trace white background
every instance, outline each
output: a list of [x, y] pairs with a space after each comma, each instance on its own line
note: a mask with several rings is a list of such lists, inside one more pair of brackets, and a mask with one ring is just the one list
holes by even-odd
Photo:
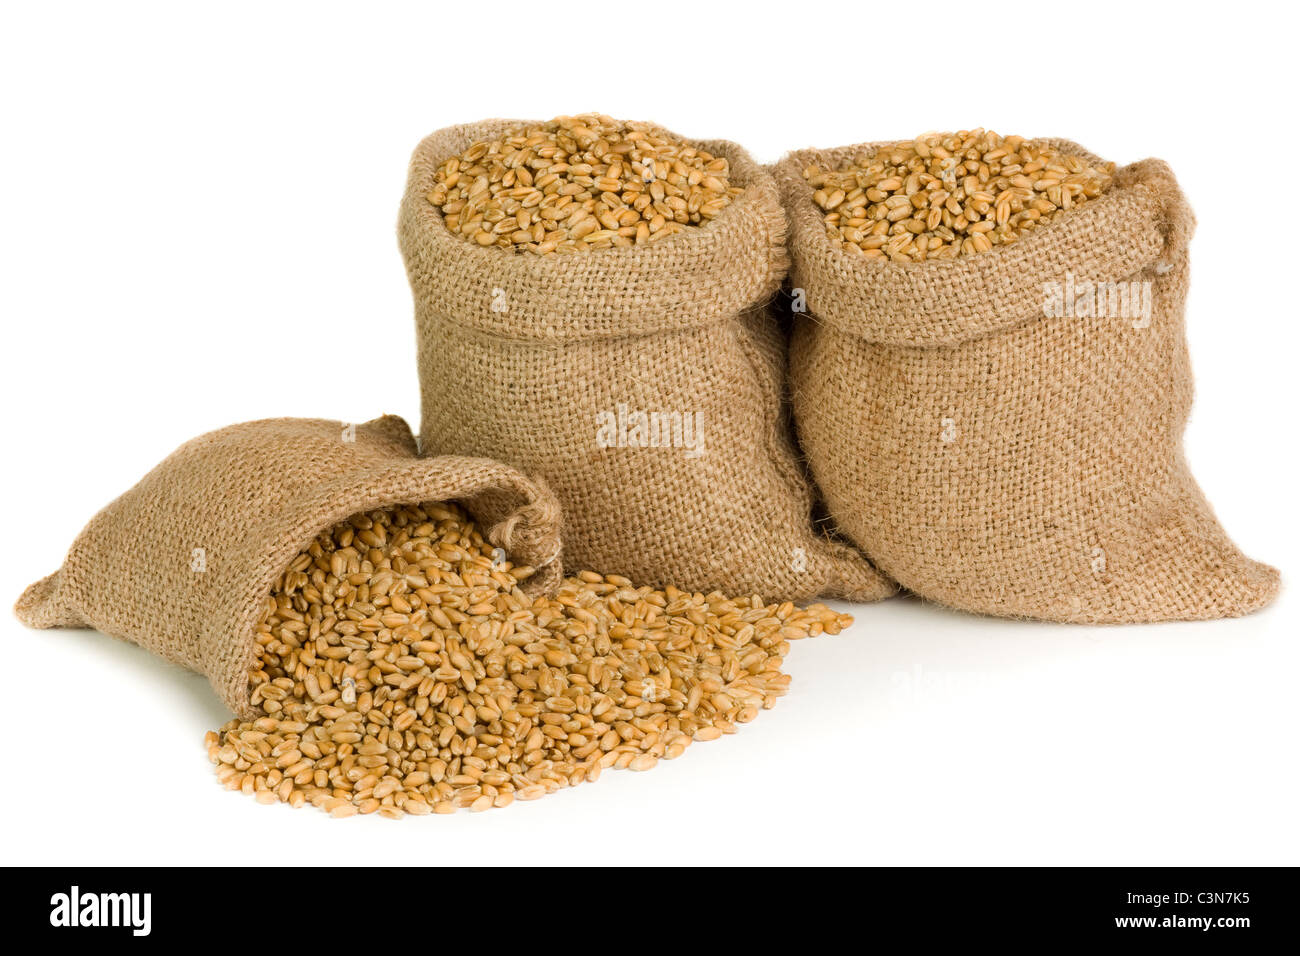
[[[1199, 395], [1186, 441], [1193, 467], [1228, 530], [1246, 553], [1282, 567], [1285, 587], [1300, 568], [1295, 512], [1296, 410], [1294, 39], [1271, 5], [1232, 4], [1230, 17], [1196, 4], [1007, 7], [875, 4], [506, 4], [473, 5], [220, 4], [6, 5], [0, 27], [0, 314], [3, 318], [6, 544], [0, 551], [0, 586], [7, 601], [54, 567], [89, 517], [188, 437], [241, 420], [290, 414], [358, 421], [391, 411], [419, 424], [411, 305], [393, 228], [410, 149], [436, 127], [494, 116], [539, 118], [589, 110], [658, 121], [685, 135], [734, 139], [768, 162], [789, 150], [984, 125], [1005, 133], [1068, 137], [1121, 164], [1154, 154], [1171, 162], [1199, 217], [1188, 324]], [[699, 747], [647, 774], [606, 774], [601, 783], [492, 813], [389, 822], [262, 806], [217, 786], [200, 741], [228, 715], [204, 681], [94, 632], [28, 630], [4, 615], [2, 858], [11, 863], [266, 863], [267, 853], [297, 863], [856, 863], [1297, 864], [1297, 602], [1287, 592], [1273, 608], [1243, 621], [1119, 628], [1046, 626], [973, 618], [903, 599], [858, 608], [851, 631], [794, 647], [792, 694], [736, 736]]]

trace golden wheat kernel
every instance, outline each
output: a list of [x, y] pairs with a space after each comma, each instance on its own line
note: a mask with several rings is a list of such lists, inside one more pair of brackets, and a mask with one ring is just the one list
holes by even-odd
[[790, 677], [779, 670], [791, 640], [846, 627], [851, 619], [817, 604], [801, 609], [792, 605], [637, 587], [626, 578], [587, 571], [566, 580], [553, 598], [526, 599], [517, 586], [532, 568], [492, 569], [492, 549], [468, 515], [455, 505], [433, 504], [360, 514], [322, 536], [292, 562], [267, 602], [248, 680], [261, 713], [250, 720], [232, 720], [204, 740], [220, 782], [266, 803], [310, 804], [336, 818], [375, 813], [391, 819], [507, 806], [598, 779], [603, 767], [646, 770], [681, 755], [690, 742], [733, 733], [786, 692]]
[[440, 208], [448, 229], [463, 239], [487, 247], [545, 255], [648, 244], [705, 224], [717, 215], [743, 191], [731, 183], [728, 161], [693, 146], [652, 124], [618, 120], [599, 114], [582, 114], [510, 131], [491, 141], [474, 143], [458, 157], [450, 157], [438, 167], [426, 200]]
[[[1114, 182], [1115, 164], [1089, 161], [1066, 153], [1048, 143], [976, 129], [950, 133], [927, 133], [909, 142], [886, 144], [833, 170], [814, 163], [802, 172], [812, 191], [812, 200], [822, 213], [828, 238], [847, 251], [900, 263], [978, 255], [1014, 242], [1034, 228], [1102, 194]], [[863, 232], [868, 220], [877, 224]]]

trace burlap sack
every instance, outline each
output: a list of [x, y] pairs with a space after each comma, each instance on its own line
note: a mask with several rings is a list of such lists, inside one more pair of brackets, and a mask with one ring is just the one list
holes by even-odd
[[[1188, 284], [1187, 244], [1195, 221], [1166, 163], [1151, 159], [1124, 168], [1111, 190], [1009, 246], [963, 259], [898, 265], [840, 248], [830, 240], [801, 170], [813, 162], [839, 166], [873, 147], [866, 145], [791, 154], [775, 169], [791, 228], [792, 286], [803, 290], [809, 314], [798, 318], [790, 360], [799, 436], [835, 520], [884, 572], [924, 597], [961, 609], [1004, 616], [1078, 622], [1135, 622], [1239, 616], [1267, 604], [1278, 588], [1278, 572], [1243, 556], [1226, 537], [1185, 464], [1181, 439], [1193, 392], [1182, 317]], [[1108, 283], [1101, 308], [1083, 296], [1088, 283]], [[1096, 160], [1074, 144], [1056, 140], [1057, 147]]]
[[408, 504], [455, 500], [466, 506], [514, 563], [539, 568], [524, 584], [533, 593], [547, 592], [560, 582], [559, 508], [550, 492], [513, 469], [485, 459], [451, 457], [419, 459], [411, 431], [401, 417], [387, 416], [355, 427], [324, 420], [278, 419], [249, 422], [209, 433], [184, 444], [132, 488], [97, 514], [73, 543], [62, 569], [28, 587], [14, 608], [19, 618], [33, 628], [91, 627], [139, 645], [168, 660], [206, 675], [219, 695], [240, 716], [250, 715], [247, 671], [254, 657], [254, 630], [274, 582], [316, 535], [358, 512]]
[[[810, 490], [799, 468], [781, 401], [785, 350], [763, 307], [785, 274], [784, 221], [772, 177], [735, 144], [718, 141], [696, 144], [729, 160], [734, 181], [746, 190], [709, 225], [648, 247], [541, 256], [472, 245], [446, 230], [440, 210], [427, 200], [437, 165], [473, 144], [525, 124], [521, 121], [492, 121], [446, 129], [428, 137], [415, 149], [400, 217], [400, 241], [415, 299], [423, 414], [421, 441], [423, 454], [479, 454], [505, 461], [546, 480], [565, 509], [565, 566], [625, 575], [640, 584], [797, 600], [820, 595], [873, 601], [894, 588], [850, 547], [813, 532]], [[643, 430], [639, 413], [659, 413], [664, 432]]]

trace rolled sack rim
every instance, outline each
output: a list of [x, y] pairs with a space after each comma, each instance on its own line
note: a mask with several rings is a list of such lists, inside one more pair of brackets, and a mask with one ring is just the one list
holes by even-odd
[[559, 341], [686, 330], [724, 321], [772, 296], [786, 273], [785, 221], [774, 179], [742, 146], [725, 140], [679, 139], [729, 161], [732, 183], [745, 189], [712, 220], [650, 245], [554, 255], [539, 255], [478, 246], [448, 231], [440, 209], [427, 199], [438, 167], [475, 143], [533, 124], [527, 120], [492, 120], [443, 128], [421, 140], [412, 157], [398, 224], [399, 242], [417, 303], [427, 303], [442, 319], [505, 338]]
[[[815, 321], [876, 344], [911, 347], [937, 347], [957, 344], [1048, 317], [1045, 308], [1049, 283], [1124, 281], [1148, 269], [1176, 262], [1183, 255], [1194, 227], [1194, 218], [1168, 164], [1154, 158], [1117, 169], [1114, 183], [1100, 196], [1072, 209], [1013, 243], [971, 256], [902, 263], [863, 256], [856, 250], [845, 250], [830, 238], [803, 169], [813, 163], [836, 167], [895, 142], [882, 142], [791, 152], [776, 165], [775, 173], [789, 220], [791, 252], [791, 286], [801, 289]], [[1037, 140], [1093, 163], [1101, 160], [1070, 140], [1048, 138]]]

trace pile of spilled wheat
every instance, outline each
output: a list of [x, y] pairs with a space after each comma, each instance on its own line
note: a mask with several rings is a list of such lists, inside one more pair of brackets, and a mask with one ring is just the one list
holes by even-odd
[[840, 631], [852, 620], [819, 604], [806, 608], [635, 586], [625, 578], [585, 572], [568, 579], [552, 598], [528, 598], [518, 586], [533, 570], [502, 563], [466, 514], [454, 505], [438, 504], [359, 515], [321, 535], [293, 561], [270, 595], [257, 634], [258, 655], [249, 676], [257, 719], [233, 720], [207, 738], [209, 755], [223, 784], [266, 803], [310, 804], [337, 817], [374, 813], [390, 818], [507, 806], [598, 778], [604, 768], [644, 770], [681, 755], [692, 742], [713, 740], [752, 720], [787, 691], [790, 678], [780, 670], [791, 640]]

